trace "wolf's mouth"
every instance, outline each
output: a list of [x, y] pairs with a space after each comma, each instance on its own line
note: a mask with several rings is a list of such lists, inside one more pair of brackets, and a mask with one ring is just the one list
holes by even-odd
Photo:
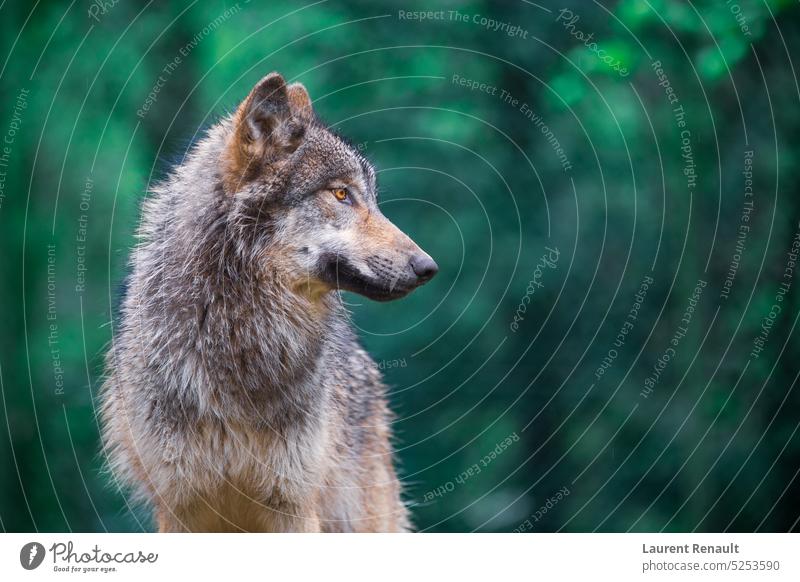
[[415, 282], [410, 284], [402, 280], [393, 281], [371, 277], [362, 273], [353, 266], [344, 258], [334, 256], [325, 261], [320, 278], [337, 289], [354, 292], [376, 301], [388, 301], [404, 297], [424, 281]]

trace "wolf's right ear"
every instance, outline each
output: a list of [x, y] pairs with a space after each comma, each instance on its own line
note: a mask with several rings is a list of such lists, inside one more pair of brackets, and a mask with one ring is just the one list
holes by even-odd
[[234, 114], [235, 129], [228, 147], [226, 170], [229, 180], [239, 185], [261, 170], [264, 164], [270, 165], [280, 161], [297, 149], [302, 142], [307, 128], [313, 117], [309, 95], [301, 84], [295, 83], [287, 86], [284, 79], [279, 73], [273, 72], [260, 80]]

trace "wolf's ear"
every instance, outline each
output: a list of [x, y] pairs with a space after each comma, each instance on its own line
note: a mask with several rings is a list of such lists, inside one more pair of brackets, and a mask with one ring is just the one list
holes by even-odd
[[298, 83], [287, 86], [284, 79], [280, 74], [273, 72], [260, 80], [237, 110], [234, 117], [235, 127], [227, 153], [227, 172], [232, 180], [239, 184], [262, 169], [263, 164], [272, 164], [279, 161], [295, 151], [302, 142], [307, 128], [313, 117], [310, 99], [304, 87]]
[[313, 111], [310, 97], [305, 87], [300, 83], [292, 83], [287, 88], [290, 110], [293, 116], [306, 125], [311, 122], [313, 115]]

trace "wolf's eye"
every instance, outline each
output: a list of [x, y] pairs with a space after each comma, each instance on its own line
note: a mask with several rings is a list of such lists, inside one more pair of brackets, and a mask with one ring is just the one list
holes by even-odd
[[348, 200], [349, 196], [348, 190], [345, 188], [333, 188], [332, 192], [336, 199], [341, 202], [344, 202]]

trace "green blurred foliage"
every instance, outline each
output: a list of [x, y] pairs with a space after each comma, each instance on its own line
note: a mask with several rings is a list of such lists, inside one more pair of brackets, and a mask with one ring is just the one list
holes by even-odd
[[[750, 33], [745, 35], [726, 1], [633, 0], [568, 4], [581, 29], [629, 69], [629, 77], [618, 75], [555, 20], [562, 5], [515, 2], [255, 2], [119, 3], [92, 19], [92, 4], [6, 3], [2, 6], [0, 133], [10, 125], [21, 89], [29, 90], [12, 146], [0, 207], [3, 241], [0, 421], [0, 524], [4, 530], [136, 531], [153, 529], [148, 517], [127, 498], [104, 470], [95, 414], [96, 397], [143, 194], [217, 118], [232, 110], [259, 78], [273, 69], [307, 85], [321, 117], [363, 149], [379, 167], [384, 212], [438, 259], [442, 272], [428, 287], [397, 303], [377, 304], [352, 296], [353, 320], [392, 388], [400, 466], [417, 527], [437, 531], [507, 531], [518, 527], [563, 486], [571, 493], [534, 523], [532, 530], [796, 530], [800, 444], [797, 437], [796, 344], [789, 341], [798, 307], [794, 288], [761, 356], [743, 365], [774, 298], [798, 220], [799, 90], [787, 57], [800, 47], [798, 5], [788, 1], [739, 0]], [[742, 163], [747, 148], [755, 151], [756, 210], [730, 299], [718, 299], [733, 253], [742, 205]], [[709, 281], [688, 334], [651, 398], [640, 398], [641, 385], [668, 344], [698, 278]], [[697, 188], [688, 192], [674, 115], [650, 65], [659, 59], [686, 112], [698, 171]], [[610, 370], [598, 381], [593, 374], [611, 347], [644, 275], [655, 278], [635, 328]], [[509, 327], [546, 245], [561, 250], [558, 267], [548, 271], [516, 333]], [[457, 10], [470, 19], [417, 21], [398, 18], [399, 11]], [[542, 118], [570, 159], [566, 171], [546, 136], [521, 109], [522, 103]], [[521, 26], [528, 38], [513, 37], [472, 22], [475, 14]], [[477, 474], [455, 481], [512, 433], [520, 437]], [[149, 111], [137, 116], [165, 67], [184, 51]], [[494, 96], [452, 83], [453, 74], [498, 87]], [[85, 253], [86, 288], [77, 290], [79, 253]], [[63, 391], [56, 388], [55, 356], [63, 369]], [[48, 278], [48, 244], [56, 249]], [[86, 242], [78, 240], [85, 216]]]

